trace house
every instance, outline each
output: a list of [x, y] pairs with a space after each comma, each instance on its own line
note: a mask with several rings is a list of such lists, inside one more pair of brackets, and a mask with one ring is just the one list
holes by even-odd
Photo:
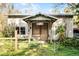
[[[55, 33], [57, 28], [59, 28], [57, 27], [64, 24], [65, 28], [66, 29], [65, 34], [67, 37], [71, 37], [72, 39], [73, 35], [73, 15], [71, 14], [58, 14], [50, 15], [38, 13], [39, 14], [33, 15], [17, 15], [19, 14], [15, 15], [8, 15], [8, 21], [10, 21], [15, 23], [16, 24], [16, 28], [18, 32], [18, 37], [20, 37], [29, 38], [27, 37], [39, 40], [44, 40], [45, 41], [49, 39], [52, 40], [57, 40], [59, 35]], [[11, 22], [7, 22], [9, 23]]]

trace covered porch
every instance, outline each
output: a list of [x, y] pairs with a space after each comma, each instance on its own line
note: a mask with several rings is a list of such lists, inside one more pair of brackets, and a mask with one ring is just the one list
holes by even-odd
[[24, 18], [23, 20], [28, 23], [28, 28], [29, 26], [28, 31], [28, 35], [29, 33], [28, 39], [34, 39], [40, 41], [48, 41], [48, 40], [53, 38], [51, 37], [52, 33], [51, 30], [52, 32], [52, 25], [57, 19], [53, 17], [47, 16], [42, 14], [38, 14], [36, 15]]

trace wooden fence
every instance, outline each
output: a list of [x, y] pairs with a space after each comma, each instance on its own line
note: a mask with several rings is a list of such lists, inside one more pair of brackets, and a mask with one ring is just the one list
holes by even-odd
[[1, 39], [12, 39], [10, 40], [14, 39], [15, 41], [15, 50], [18, 50], [18, 41], [17, 30], [15, 30], [15, 37], [11, 38], [13, 37], [9, 38], [0, 38]]

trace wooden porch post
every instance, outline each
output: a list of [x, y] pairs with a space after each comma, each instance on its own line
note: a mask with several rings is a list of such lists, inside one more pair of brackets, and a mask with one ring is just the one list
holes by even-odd
[[48, 28], [49, 32], [49, 34], [50, 40], [49, 40], [51, 44], [52, 42], [52, 22], [49, 22]]
[[15, 50], [18, 50], [18, 41], [17, 30], [15, 30]]

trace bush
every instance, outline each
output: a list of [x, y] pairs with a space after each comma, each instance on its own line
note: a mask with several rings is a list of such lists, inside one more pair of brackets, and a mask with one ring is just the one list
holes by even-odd
[[15, 27], [11, 26], [6, 26], [2, 32], [3, 36], [6, 37], [14, 37], [14, 35]]
[[68, 46], [71, 47], [79, 48], [79, 40], [78, 40], [75, 38], [65, 38], [63, 42], [61, 42], [61, 44], [68, 47]]
[[57, 34], [59, 34], [59, 40], [62, 41], [64, 40], [65, 36], [65, 27], [62, 25], [61, 25], [57, 28], [56, 33]]
[[29, 45], [30, 50], [31, 49], [36, 48], [38, 48], [40, 44], [35, 42], [31, 42]]

